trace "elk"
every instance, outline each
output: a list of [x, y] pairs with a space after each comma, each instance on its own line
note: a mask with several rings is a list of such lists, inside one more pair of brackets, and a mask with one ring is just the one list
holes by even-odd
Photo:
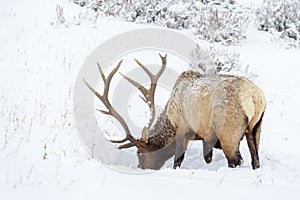
[[148, 89], [125, 75], [120, 74], [129, 82], [139, 89], [143, 96], [142, 98], [148, 106], [151, 112], [151, 118], [149, 124], [143, 129], [141, 138], [134, 138], [131, 133], [125, 121], [112, 106], [108, 98], [108, 94], [111, 80], [121, 65], [122, 59], [106, 78], [98, 63], [99, 71], [104, 83], [104, 90], [102, 95], [100, 94], [84, 80], [83, 80], [87, 86], [102, 102], [108, 111], [98, 110], [104, 114], [109, 115], [117, 119], [122, 126], [125, 132], [125, 138], [121, 140], [110, 140], [110, 142], [120, 144], [119, 149], [137, 147], [138, 166], [143, 169], [160, 169], [168, 159], [175, 155], [173, 169], [181, 166], [189, 140], [203, 140], [203, 155], [206, 163], [212, 162], [213, 147], [222, 149], [228, 162], [228, 167], [235, 167], [241, 165], [243, 159], [239, 151], [240, 142], [245, 135], [251, 156], [253, 170], [260, 167], [258, 154], [262, 120], [266, 105], [265, 98], [263, 92], [247, 78], [230, 75], [219, 75], [217, 74], [205, 75], [193, 70], [183, 72], [177, 79], [165, 108], [154, 124], [155, 114], [155, 104], [154, 97], [158, 80], [167, 66], [167, 55], [163, 56], [159, 55], [163, 64], [157, 74], [153, 74], [141, 63], [137, 60], [135, 60], [140, 67], [149, 77], [151, 81], [151, 85]]

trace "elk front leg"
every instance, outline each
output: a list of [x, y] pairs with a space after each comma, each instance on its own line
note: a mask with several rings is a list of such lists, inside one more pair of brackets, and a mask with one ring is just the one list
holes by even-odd
[[211, 144], [203, 140], [203, 155], [204, 159], [207, 164], [211, 162], [212, 160], [213, 153], [213, 149]]
[[185, 134], [176, 134], [175, 141], [176, 139], [175, 155], [173, 168], [176, 169], [176, 168], [181, 166], [181, 164], [183, 161], [186, 149], [187, 149], [188, 142], [191, 137], [190, 138], [190, 133], [192, 132], [188, 132]]
[[183, 144], [184, 142], [184, 136], [182, 135], [176, 135], [175, 141], [176, 139], [175, 155], [173, 168], [176, 169], [178, 167], [180, 167], [182, 162], [184, 158], [185, 153], [185, 149]]
[[217, 137], [212, 137], [214, 138], [209, 141], [207, 141], [203, 140], [203, 156], [205, 160], [206, 163], [210, 163], [212, 161], [213, 151], [213, 147], [215, 147], [219, 145], [220, 147], [220, 143]]

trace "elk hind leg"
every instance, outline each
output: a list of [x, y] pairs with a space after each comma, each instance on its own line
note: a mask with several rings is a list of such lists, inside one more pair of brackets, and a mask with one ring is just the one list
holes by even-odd
[[234, 143], [229, 146], [225, 143], [228, 143], [226, 142], [222, 144], [223, 150], [224, 153], [227, 159], [228, 163], [228, 167], [230, 167], [234, 168], [241, 165], [243, 160], [240, 155], [239, 150], [239, 145], [240, 141], [236, 141], [234, 142], [238, 142], [238, 144], [234, 144]]
[[246, 129], [246, 124], [245, 127], [242, 127], [234, 129], [230, 128], [224, 128], [221, 133], [219, 137], [222, 148], [224, 153], [226, 157], [228, 162], [228, 166], [233, 168], [241, 165], [243, 161], [242, 157], [239, 150], [240, 141], [244, 134]]
[[252, 129], [248, 127], [246, 134], [247, 142], [248, 146], [251, 156], [252, 161], [251, 164], [253, 169], [256, 169], [260, 167], [258, 151], [259, 147], [259, 143], [261, 130], [261, 126], [263, 115], [263, 113], [261, 117], [259, 120]]

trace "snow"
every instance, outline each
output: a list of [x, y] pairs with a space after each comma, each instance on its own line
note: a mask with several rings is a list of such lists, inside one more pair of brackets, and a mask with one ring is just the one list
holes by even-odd
[[[206, 165], [202, 156], [202, 146], [200, 142], [191, 142], [181, 169], [172, 170], [172, 159], [160, 171], [138, 170], [136, 174], [117, 171], [96, 161], [86, 151], [77, 133], [72, 114], [72, 93], [77, 74], [86, 58], [100, 43], [121, 32], [149, 26], [126, 22], [111, 17], [97, 16], [91, 11], [64, 0], [52, 0], [28, 1], [14, 0], [3, 3], [0, 8], [0, 83], [1, 87], [0, 104], [0, 199], [98, 199], [143, 198], [141, 199], [166, 198], [174, 199], [225, 198], [261, 199], [268, 198], [280, 199], [288, 197], [295, 198], [300, 195], [300, 154], [298, 143], [300, 126], [299, 91], [299, 61], [300, 49], [285, 49], [281, 43], [273, 41], [268, 33], [257, 31], [254, 24], [250, 24], [244, 44], [229, 47], [241, 54], [242, 64], [250, 66], [257, 76], [254, 81], [266, 94], [267, 108], [263, 123], [260, 153], [261, 169], [251, 170], [249, 150], [244, 139], [241, 144], [241, 152], [245, 161], [241, 167], [233, 169], [227, 167], [226, 159], [221, 151], [215, 149], [212, 164]], [[61, 24], [57, 18], [56, 5], [62, 5], [66, 23]], [[248, 0], [243, 3], [257, 6], [257, 2]], [[200, 44], [207, 44], [204, 40]]]

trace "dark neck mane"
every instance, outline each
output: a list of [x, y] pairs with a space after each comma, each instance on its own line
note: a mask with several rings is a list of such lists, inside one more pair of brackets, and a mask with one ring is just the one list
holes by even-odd
[[174, 139], [176, 134], [175, 129], [168, 118], [167, 113], [166, 115], [166, 110], [165, 108], [156, 122], [154, 126], [150, 131], [149, 143], [153, 145], [157, 146], [158, 149], [165, 147], [171, 143]]

